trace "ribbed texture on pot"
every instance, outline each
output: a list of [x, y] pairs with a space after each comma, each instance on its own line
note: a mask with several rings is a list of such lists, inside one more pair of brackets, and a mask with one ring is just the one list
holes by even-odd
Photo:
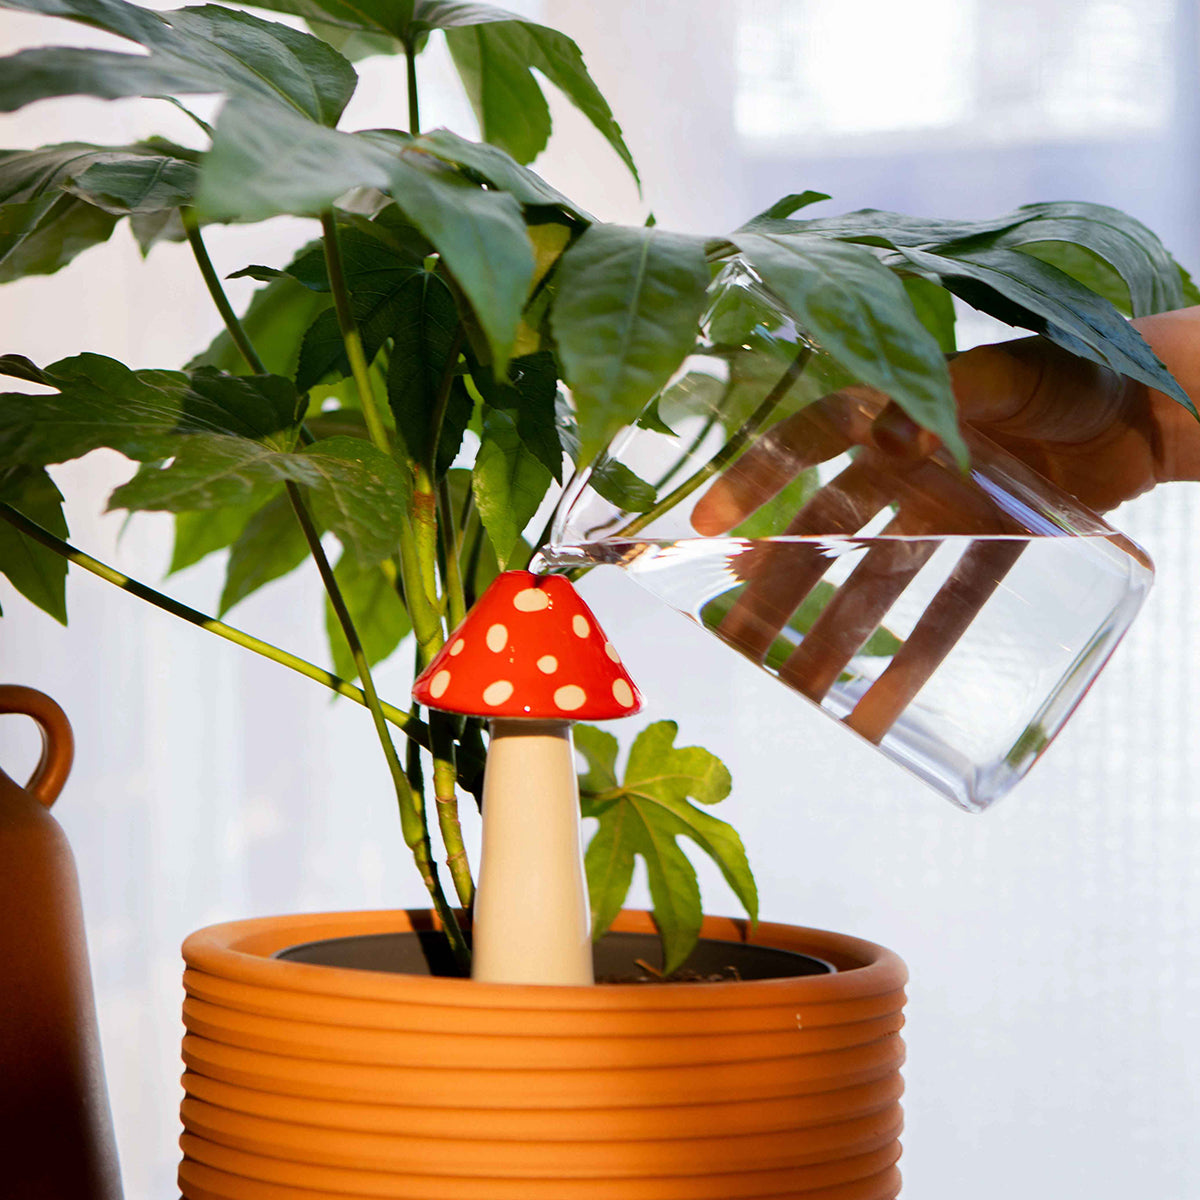
[[[702, 937], [752, 942], [820, 957], [837, 967], [835, 974], [747, 982], [538, 988], [322, 967], [271, 958], [278, 949], [319, 939], [432, 927], [426, 913], [380, 912], [289, 917], [231, 923], [200, 931], [186, 941], [182, 1189], [187, 1200], [346, 1200], [361, 1197], [420, 1200], [892, 1200], [898, 1193], [904, 966], [894, 954], [856, 938], [762, 923], [751, 938], [743, 922], [706, 919]], [[646, 913], [624, 913], [616, 930], [652, 932]]]

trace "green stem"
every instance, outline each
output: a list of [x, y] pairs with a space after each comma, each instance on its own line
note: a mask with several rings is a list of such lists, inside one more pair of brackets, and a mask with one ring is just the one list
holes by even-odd
[[246, 334], [230, 304], [207, 251], [193, 209], [182, 208], [181, 215], [186, 234], [196, 260], [209, 292], [236, 347], [256, 374], [267, 374], [267, 369]]
[[368, 364], [359, 330], [354, 316], [339, 245], [336, 218], [332, 210], [326, 210], [321, 216], [325, 261], [339, 327], [344, 343], [360, 405], [372, 442], [381, 450], [390, 454], [391, 450], [389, 439], [371, 383]]
[[[93, 558], [35, 523], [7, 504], [0, 502], [0, 516], [24, 534], [75, 565], [168, 613], [292, 670], [363, 706], [368, 704], [362, 690], [328, 671], [299, 657], [179, 602]], [[419, 720], [388, 703], [380, 701], [380, 708], [387, 720], [424, 748], [431, 748], [428, 728]], [[469, 786], [475, 777], [476, 772], [464, 778], [464, 786]], [[473, 764], [481, 771], [483, 761]]]
[[456, 718], [449, 714], [434, 711], [430, 713], [430, 728], [433, 747], [434, 785], [435, 804], [440, 832], [447, 857], [446, 862], [459, 900], [463, 907], [469, 910], [474, 900], [474, 885], [462, 833], [455, 788], [456, 776], [454, 735]]
[[405, 41], [405, 47], [407, 74], [407, 91], [409, 126], [409, 131], [414, 137], [420, 134], [420, 123], [418, 93], [416, 69], [416, 54], [415, 47], [412, 41]]
[[444, 927], [460, 966], [469, 966], [470, 954], [457, 919], [444, 894], [433, 858], [422, 798], [412, 790], [397, 753], [381, 709], [366, 656], [317, 531], [306, 509], [298, 485], [288, 480], [287, 491], [309, 547], [361, 678], [365, 696], [395, 789], [404, 839], [413, 854], [436, 911]]
[[459, 556], [459, 542], [448, 481], [443, 480], [438, 486], [439, 535], [445, 567], [445, 576], [449, 627], [454, 630], [466, 617], [465, 591]]

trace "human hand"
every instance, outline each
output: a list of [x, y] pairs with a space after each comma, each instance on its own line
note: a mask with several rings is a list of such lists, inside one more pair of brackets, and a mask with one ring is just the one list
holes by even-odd
[[[765, 544], [738, 558], [736, 570], [746, 583], [715, 631], [749, 657], [760, 662], [831, 564], [817, 538], [853, 537], [889, 505], [893, 515], [780, 668], [780, 678], [819, 703], [946, 535], [974, 539], [888, 667], [847, 717], [847, 723], [872, 740], [879, 740], [969, 626], [1027, 544], [1028, 533], [938, 455], [938, 441], [881, 396], [864, 389], [846, 389], [783, 420], [746, 452], [699, 501], [691, 517], [694, 528], [708, 537], [728, 532], [775, 495], [798, 473], [858, 446], [853, 462], [809, 499], [783, 532], [791, 540]], [[969, 437], [975, 427], [1028, 465], [1093, 506], [1104, 509], [1140, 493], [1167, 475], [1163, 420], [1177, 406], [1142, 387], [1035, 338], [976, 349], [956, 358], [950, 369]]]

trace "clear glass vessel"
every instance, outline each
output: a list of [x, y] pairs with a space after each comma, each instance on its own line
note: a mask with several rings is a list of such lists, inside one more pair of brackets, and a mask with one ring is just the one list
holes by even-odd
[[1022, 778], [1064, 724], [1132, 621], [1152, 582], [1153, 567], [1141, 548], [994, 444], [968, 430], [971, 470], [964, 474], [943, 450], [922, 458], [891, 457], [870, 441], [869, 428], [885, 400], [848, 377], [798, 330], [794, 321], [744, 265], [734, 262], [715, 281], [700, 343], [672, 382], [563, 495], [540, 566], [544, 569], [613, 564], [967, 810], [982, 811]]

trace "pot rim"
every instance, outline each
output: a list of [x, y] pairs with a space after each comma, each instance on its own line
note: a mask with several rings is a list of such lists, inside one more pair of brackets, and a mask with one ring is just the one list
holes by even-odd
[[[760, 944], [806, 953], [831, 963], [837, 970], [830, 974], [764, 980], [678, 983], [663, 988], [631, 983], [588, 987], [497, 983], [321, 966], [271, 957], [285, 947], [321, 939], [387, 932], [419, 932], [437, 929], [436, 919], [427, 909], [358, 911], [274, 916], [219, 923], [194, 932], [183, 942], [183, 959], [191, 970], [250, 985], [349, 998], [417, 1002], [471, 1008], [523, 1010], [671, 1010], [709, 1007], [755, 1007], [799, 1002], [826, 1003], [898, 992], [908, 979], [905, 965], [895, 953], [871, 942], [838, 933], [760, 921], [752, 934], [748, 920], [725, 917], [705, 917], [700, 936], [714, 940]], [[656, 932], [650, 913], [624, 909], [612, 927], [617, 931]]]

